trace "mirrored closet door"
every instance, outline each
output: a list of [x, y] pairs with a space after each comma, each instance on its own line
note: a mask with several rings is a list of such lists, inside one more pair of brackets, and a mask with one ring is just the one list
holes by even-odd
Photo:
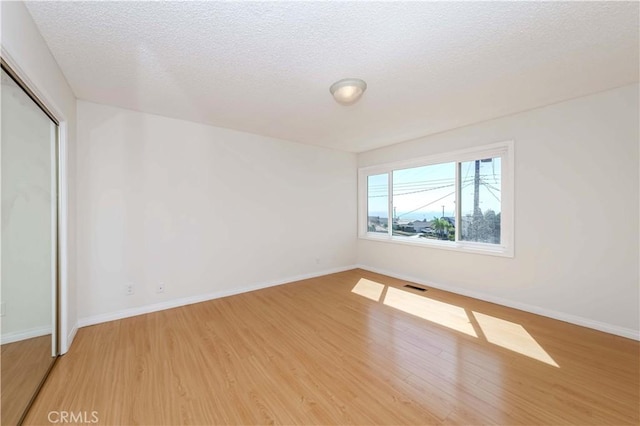
[[1, 282], [0, 288], [1, 370], [1, 425], [14, 425], [20, 423], [52, 366], [58, 353], [57, 342], [57, 309], [58, 257], [57, 146], [58, 124], [37, 104], [36, 99], [3, 61], [1, 79]]

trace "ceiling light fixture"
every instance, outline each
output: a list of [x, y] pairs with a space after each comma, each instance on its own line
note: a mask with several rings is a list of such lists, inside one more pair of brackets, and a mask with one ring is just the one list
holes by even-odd
[[364, 80], [352, 78], [346, 78], [333, 83], [330, 88], [330, 91], [336, 101], [342, 105], [352, 105], [360, 99], [367, 87], [367, 86]]

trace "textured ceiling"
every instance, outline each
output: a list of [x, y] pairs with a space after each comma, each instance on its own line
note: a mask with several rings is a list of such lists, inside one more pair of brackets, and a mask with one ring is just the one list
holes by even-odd
[[[638, 29], [639, 3], [590, 2], [212, 2], [55, 2], [27, 2], [28, 8], [78, 98], [111, 105], [306, 143], [359, 152], [638, 81], [639, 48]], [[347, 77], [363, 78], [369, 86], [361, 101], [350, 108], [337, 105], [327, 90], [334, 81]]]

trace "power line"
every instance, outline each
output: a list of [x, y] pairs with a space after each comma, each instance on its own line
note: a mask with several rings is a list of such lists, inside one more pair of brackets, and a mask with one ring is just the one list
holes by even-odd
[[487, 183], [486, 181], [482, 180], [482, 183], [485, 187], [493, 189], [494, 191], [501, 192], [499, 188], [493, 186]]
[[396, 193], [392, 194], [394, 197], [412, 194], [424, 192], [450, 187], [454, 186], [454, 184], [449, 184], [451, 185], [445, 185], [437, 187], [420, 190], [418, 190], [410, 192], [400, 193]]
[[[412, 191], [413, 192], [399, 193], [393, 193], [392, 196], [394, 197], [412, 194], [431, 191], [435, 190], [454, 186], [454, 184], [449, 184], [451, 185], [445, 185], [437, 187], [420, 190]], [[387, 197], [389, 193], [384, 193], [386, 194], [378, 195], [369, 195], [368, 198], [374, 198]]]
[[494, 194], [492, 190], [491, 190], [487, 184], [483, 183], [482, 183], [490, 194], [499, 202], [501, 202], [500, 198]]
[[[450, 183], [455, 182], [455, 178], [442, 178], [440, 179], [434, 179], [417, 181], [399, 182], [394, 182], [394, 188], [404, 187], [421, 186], [425, 184], [435, 184]], [[482, 172], [479, 176], [487, 181], [493, 180], [493, 182], [497, 183], [500, 181], [500, 177], [492, 174], [482, 174]], [[386, 181], [385, 183], [368, 185], [369, 190], [383, 189], [388, 187], [388, 183]], [[466, 182], [472, 181], [475, 178], [468, 178], [468, 172], [465, 178], [461, 181]]]
[[[396, 216], [397, 218], [413, 213], [422, 209], [441, 200], [446, 198], [456, 193], [456, 191], [454, 191], [442, 197], [428, 203], [418, 208], [402, 214]], [[465, 185], [461, 189], [465, 187], [471, 185], [469, 184]]]

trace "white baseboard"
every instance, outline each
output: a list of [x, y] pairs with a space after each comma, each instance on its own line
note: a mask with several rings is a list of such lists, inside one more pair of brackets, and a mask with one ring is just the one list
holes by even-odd
[[259, 283], [241, 288], [187, 297], [149, 305], [126, 309], [110, 313], [96, 315], [79, 319], [78, 323], [69, 334], [68, 342], [70, 346], [78, 328], [149, 313], [206, 301], [298, 281], [359, 268], [365, 270], [435, 288], [469, 297], [536, 314], [627, 338], [640, 341], [640, 335], [638, 331], [569, 314], [519, 302], [463, 288], [434, 282], [362, 264], [359, 264], [325, 270], [313, 273], [290, 277], [289, 278]]
[[76, 323], [72, 329], [68, 334], [66, 343], [67, 343], [66, 347], [61, 347], [60, 350], [60, 354], [63, 355], [68, 351], [71, 346], [76, 334], [78, 330], [78, 324]]
[[116, 320], [159, 311], [197, 303], [257, 290], [289, 283], [345, 271], [357, 268], [354, 264], [347, 266], [329, 269], [317, 272], [290, 277], [282, 279], [258, 283], [241, 288], [187, 297], [118, 311], [81, 318], [78, 321], [77, 327], [83, 327]]
[[403, 280], [412, 282], [423, 285], [493, 303], [562, 321], [631, 339], [636, 340], [640, 340], [640, 332], [636, 330], [601, 322], [578, 316], [506, 299], [499, 297], [454, 286], [447, 285], [405, 275], [382, 269], [360, 264], [355, 267], [365, 270]]
[[52, 326], [43, 326], [45, 327], [40, 327], [14, 332], [5, 333], [0, 336], [0, 344], [5, 344], [12, 343], [28, 339], [42, 336], [52, 334]]

